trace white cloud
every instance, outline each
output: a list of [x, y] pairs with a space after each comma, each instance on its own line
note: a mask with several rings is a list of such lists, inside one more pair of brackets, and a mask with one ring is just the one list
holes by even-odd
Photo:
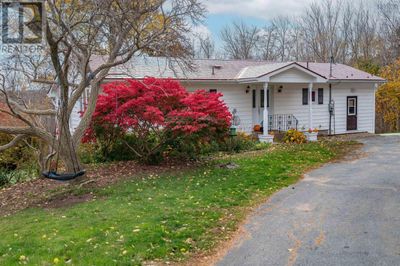
[[196, 36], [200, 36], [204, 37], [211, 36], [212, 34], [208, 27], [202, 24], [198, 24], [200, 25], [193, 26], [192, 30], [192, 34]]
[[313, 0], [204, 0], [210, 14], [235, 14], [243, 16], [253, 17], [261, 19], [269, 20], [279, 15], [285, 15], [292, 16], [299, 15], [309, 3], [313, 2]]
[[[320, 1], [322, 0], [204, 0], [210, 14], [233, 14], [242, 16], [258, 18], [259, 19], [270, 20], [280, 15], [293, 17], [294, 16], [301, 15], [305, 8], [311, 3]], [[355, 4], [355, 9], [359, 5], [368, 6], [371, 10], [375, 10], [376, 0], [347, 0], [351, 3]], [[332, 0], [336, 2], [340, 0]]]

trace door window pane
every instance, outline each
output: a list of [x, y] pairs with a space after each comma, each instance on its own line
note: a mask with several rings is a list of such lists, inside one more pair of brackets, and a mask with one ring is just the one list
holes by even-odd
[[349, 100], [348, 98], [348, 115], [356, 115], [356, 100], [354, 98], [350, 98]]

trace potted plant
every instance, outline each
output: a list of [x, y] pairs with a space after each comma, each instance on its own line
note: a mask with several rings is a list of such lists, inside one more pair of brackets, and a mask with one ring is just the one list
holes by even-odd
[[253, 131], [256, 132], [261, 132], [261, 125], [257, 124], [255, 126], [254, 124]]
[[313, 142], [318, 140], [318, 134], [319, 130], [316, 128], [312, 129], [310, 128], [306, 133], [305, 131], [305, 135], [308, 141]]

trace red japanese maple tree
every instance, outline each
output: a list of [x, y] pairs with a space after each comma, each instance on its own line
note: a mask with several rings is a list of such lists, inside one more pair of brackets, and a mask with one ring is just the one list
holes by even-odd
[[161, 152], [166, 148], [165, 144], [174, 139], [184, 139], [189, 136], [191, 140], [207, 140], [213, 138], [221, 138], [226, 134], [231, 122], [231, 115], [227, 107], [220, 98], [223, 95], [216, 93], [209, 93], [205, 91], [188, 92], [178, 81], [170, 79], [145, 78], [144, 80], [135, 80], [131, 79], [106, 84], [103, 88], [103, 94], [99, 97], [93, 117], [92, 126], [87, 130], [84, 141], [94, 141], [100, 139], [106, 139], [111, 142], [122, 138], [127, 134], [133, 135], [136, 140], [134, 144], [126, 143], [133, 152], [142, 159], [147, 160], [154, 154]]

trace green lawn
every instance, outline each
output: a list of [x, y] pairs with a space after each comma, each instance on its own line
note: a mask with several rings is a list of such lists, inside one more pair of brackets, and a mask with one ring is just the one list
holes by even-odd
[[150, 176], [142, 180], [133, 179], [111, 187], [91, 191], [98, 197], [95, 201], [79, 204], [69, 208], [52, 210], [30, 209], [0, 220], [0, 265], [16, 265], [20, 264], [43, 265], [131, 265], [150, 260], [176, 261], [188, 258], [194, 252], [207, 252], [231, 232], [244, 217], [249, 207], [258, 203], [274, 192], [297, 181], [306, 170], [335, 158], [348, 143], [331, 143], [326, 142], [292, 146], [274, 146], [272, 151], [237, 155], [232, 160], [241, 167], [233, 170], [216, 168], [215, 164], [221, 163], [221, 159], [207, 166], [170, 176]]

